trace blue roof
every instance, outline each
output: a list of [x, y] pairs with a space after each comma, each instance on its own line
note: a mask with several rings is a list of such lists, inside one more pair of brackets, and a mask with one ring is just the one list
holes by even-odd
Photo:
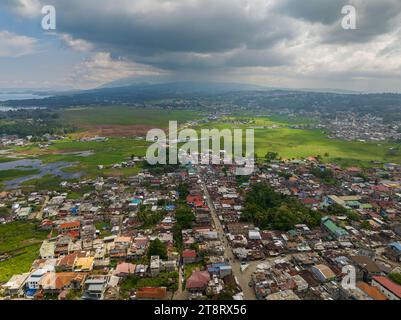
[[389, 245], [395, 248], [397, 249], [395, 250], [401, 251], [401, 243], [397, 242], [392, 242], [394, 243], [390, 243]]
[[229, 265], [224, 265], [226, 266], [221, 266], [220, 269], [223, 270], [230, 270], [233, 268]]
[[216, 268], [224, 266], [227, 264], [223, 262], [224, 263], [213, 263], [212, 266], [214, 267], [218, 267]]
[[29, 296], [34, 296], [37, 291], [37, 289], [27, 289], [25, 292], [26, 295]]

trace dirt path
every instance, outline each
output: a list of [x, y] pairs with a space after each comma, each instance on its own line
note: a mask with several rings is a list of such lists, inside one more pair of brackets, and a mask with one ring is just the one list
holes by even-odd
[[50, 198], [51, 197], [47, 196], [46, 195], [45, 200], [39, 212], [37, 213], [36, 218], [36, 219], [41, 221], [43, 218], [43, 213], [45, 208], [46, 208], [48, 201], [49, 203]]

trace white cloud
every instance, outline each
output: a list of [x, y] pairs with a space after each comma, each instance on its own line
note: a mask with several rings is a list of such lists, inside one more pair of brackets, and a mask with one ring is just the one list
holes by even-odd
[[90, 51], [94, 49], [94, 47], [90, 42], [80, 39], [74, 39], [71, 35], [67, 34], [61, 34], [60, 37], [69, 47], [77, 51], [81, 52], [85, 52]]
[[[184, 74], [195, 77], [207, 75], [212, 79], [250, 81], [273, 86], [300, 85], [304, 83], [315, 87], [337, 85], [347, 82], [347, 87], [361, 84], [361, 79], [372, 81], [369, 87], [376, 83], [383, 88], [390, 86], [401, 89], [400, 84], [395, 84], [394, 78], [401, 75], [400, 44], [401, 0], [213, 0], [84, 0], [37, 0], [1, 0], [0, 6], [4, 3], [20, 16], [29, 17], [40, 14], [40, 6], [51, 3], [56, 6], [59, 20], [57, 33], [66, 44], [76, 51], [87, 53], [101, 52], [77, 66], [72, 76], [75, 82], [87, 86], [98, 84], [133, 75], [156, 74], [162, 69], [180, 76]], [[341, 7], [345, 4], [356, 5], [358, 30], [342, 30], [340, 22], [342, 18]], [[111, 59], [112, 55], [125, 57], [120, 59]]]
[[37, 40], [34, 38], [29, 37], [15, 34], [7, 31], [0, 31], [0, 57], [18, 57], [30, 54], [35, 52], [36, 48]]
[[104, 52], [100, 52], [93, 55], [91, 58], [84, 61], [75, 66], [73, 72], [66, 81], [73, 86], [80, 89], [87, 88], [92, 88], [116, 80], [124, 78], [133, 77], [151, 76], [166, 75], [165, 71], [152, 67], [132, 62], [121, 58], [115, 59], [112, 58], [110, 53]]
[[32, 17], [39, 16], [41, 13], [42, 5], [40, 0], [5, 0], [5, 4], [10, 6], [12, 9], [12, 11], [19, 15], [23, 17]]

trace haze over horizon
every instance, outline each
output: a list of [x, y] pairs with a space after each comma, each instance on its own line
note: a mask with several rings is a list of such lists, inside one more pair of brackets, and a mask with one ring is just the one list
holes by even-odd
[[[66, 88], [71, 89], [89, 89], [126, 78], [139, 82], [205, 81], [243, 83], [279, 88], [334, 89], [370, 92], [401, 92], [401, 45], [399, 40], [401, 33], [401, 1], [394, 0], [305, 0], [301, 3], [295, 0], [193, 0], [189, 1], [169, 0], [116, 0], [112, 2], [105, 0], [68, 1], [56, 0], [2, 0], [0, 7], [0, 88], [15, 89], [29, 88], [40, 89]], [[45, 5], [54, 5], [57, 13], [57, 29], [51, 32], [41, 29], [41, 8]], [[342, 7], [349, 4], [355, 6], [357, 13], [357, 30], [345, 30], [341, 27]]]

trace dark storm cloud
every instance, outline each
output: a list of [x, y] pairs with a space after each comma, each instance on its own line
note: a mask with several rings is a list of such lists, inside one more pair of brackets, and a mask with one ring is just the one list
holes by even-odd
[[[42, 5], [54, 5], [57, 10], [57, 33], [62, 41], [78, 51], [92, 54], [107, 53], [100, 62], [113, 67], [119, 59], [161, 69], [169, 74], [205, 76], [212, 74], [221, 76], [234, 74], [243, 76], [243, 72], [249, 72], [248, 79], [264, 74], [268, 80], [290, 79], [293, 83], [304, 81], [305, 77], [316, 77], [320, 75], [335, 76], [336, 81], [354, 74], [385, 75], [399, 72], [400, 67], [398, 53], [401, 49], [398, 30], [401, 26], [401, 0], [113, 0], [1, 0], [0, 10], [6, 9], [20, 17], [30, 17], [41, 18], [40, 9]], [[346, 4], [355, 6], [357, 13], [357, 30], [345, 30], [340, 26], [343, 18], [341, 10]], [[131, 64], [125, 63], [124, 69], [131, 69]]]
[[340, 20], [328, 29], [328, 32], [324, 34], [323, 42], [330, 43], [364, 43], [372, 41], [377, 37], [384, 34], [395, 31], [401, 26], [401, 0], [382, 0], [378, 1], [374, 0], [366, 0], [364, 1], [355, 1], [357, 28], [357, 30], [348, 31], [338, 27], [340, 24]]
[[[297, 31], [288, 19], [284, 17], [279, 19], [267, 8], [267, 1], [219, 0], [166, 1], [162, 0], [132, 1], [87, 0], [83, 1], [73, 0], [49, 0], [41, 3], [54, 5], [57, 10], [57, 32], [69, 34], [76, 39], [82, 39], [93, 43], [97, 49], [128, 57], [138, 62], [149, 63], [165, 68], [199, 68], [231, 65], [256, 65], [258, 60], [263, 65], [275, 65], [283, 63], [285, 55], [275, 56], [276, 52], [272, 50], [278, 43], [296, 37]], [[231, 51], [246, 51], [262, 50], [266, 53], [264, 58], [259, 55], [256, 60], [247, 60], [240, 57], [254, 54], [227, 54], [227, 62], [222, 55]]]
[[279, 12], [284, 15], [287, 15], [297, 19], [302, 19], [314, 23], [320, 23], [330, 25], [339, 20], [341, 14], [341, 10], [343, 6], [349, 4], [351, 1], [343, 0], [301, 0], [303, 1], [295, 0], [283, 0], [278, 2], [276, 9]]
[[[297, 38], [299, 31], [295, 25], [297, 20], [311, 23], [311, 30], [317, 34], [321, 43], [335, 43], [366, 42], [381, 34], [391, 31], [401, 10], [401, 0], [275, 0], [271, 1], [251, 0], [117, 0], [68, 0], [5, 0], [3, 4], [10, 7], [13, 3], [18, 10], [28, 2], [32, 8], [39, 4], [51, 4], [56, 7], [58, 32], [68, 34], [77, 39], [82, 39], [93, 43], [97, 49], [128, 57], [139, 62], [153, 62], [160, 67], [201, 67], [232, 64], [237, 65], [254, 66], [261, 62], [261, 66], [283, 64], [285, 55], [277, 55], [277, 51], [273, 50], [277, 44]], [[357, 9], [357, 18], [358, 30], [350, 31], [341, 29], [341, 7], [352, 3]], [[219, 54], [234, 50], [243, 51], [234, 55], [227, 55], [227, 62]], [[251, 61], [240, 57], [257, 57]], [[208, 55], [208, 57], [194, 55], [194, 53]], [[253, 50], [262, 50], [257, 55]], [[169, 58], [178, 59], [181, 61], [173, 61]], [[318, 23], [322, 26], [313, 26]]]
[[[323, 24], [320, 35], [322, 43], [363, 43], [368, 42], [376, 37], [389, 32], [400, 26], [401, 0], [336, 0], [304, 0], [301, 2], [297, 0], [284, 0], [277, 4], [276, 10], [282, 14], [290, 16], [297, 19], [301, 19], [313, 23], [318, 23]], [[354, 5], [356, 12], [357, 30], [350, 31], [344, 30], [341, 26], [341, 22], [344, 16], [342, 15], [341, 10], [346, 5]]]

